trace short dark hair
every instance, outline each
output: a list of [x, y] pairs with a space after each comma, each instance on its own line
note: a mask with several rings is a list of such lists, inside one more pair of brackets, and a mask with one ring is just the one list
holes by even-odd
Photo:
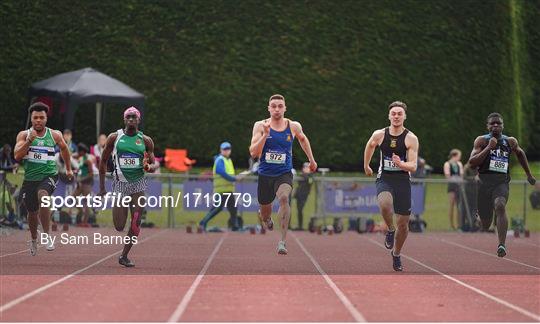
[[36, 112], [44, 111], [47, 113], [48, 113], [50, 109], [49, 106], [44, 103], [40, 102], [36, 102], [29, 106], [28, 110], [31, 115], [33, 113], [31, 112], [38, 111]]
[[82, 142], [77, 145], [78, 151], [86, 151], [84, 152], [88, 153], [90, 152], [88, 146]]
[[404, 102], [400, 101], [394, 101], [388, 106], [388, 110], [390, 110], [395, 107], [400, 107], [407, 111], [407, 106]]
[[282, 100], [285, 101], [285, 100], [284, 96], [283, 96], [279, 94], [275, 94], [273, 95], [269, 98], [269, 102], [276, 99], [278, 100]]
[[501, 118], [499, 119], [503, 120], [503, 118], [501, 114], [496, 112], [493, 112], [489, 114], [486, 121], [489, 122], [490, 119], [493, 118]]

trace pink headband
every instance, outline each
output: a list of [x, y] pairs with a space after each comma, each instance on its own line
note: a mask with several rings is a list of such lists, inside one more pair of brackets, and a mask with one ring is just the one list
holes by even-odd
[[130, 114], [135, 114], [140, 120], [140, 113], [138, 109], [133, 106], [132, 106], [128, 108], [124, 111], [124, 118], [126, 118], [126, 116]]

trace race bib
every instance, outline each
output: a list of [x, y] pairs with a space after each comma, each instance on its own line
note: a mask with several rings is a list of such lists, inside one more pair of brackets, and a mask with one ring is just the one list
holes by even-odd
[[284, 153], [266, 152], [265, 156], [265, 160], [267, 163], [278, 164], [285, 164], [286, 160], [286, 154]]
[[140, 167], [140, 158], [138, 157], [119, 157], [119, 163], [121, 168], [136, 168]]
[[491, 171], [502, 173], [507, 173], [508, 167], [508, 159], [503, 157], [496, 157], [492, 156], [490, 160], [489, 169]]
[[384, 158], [383, 162], [384, 164], [383, 166], [385, 171], [402, 171], [392, 160], [391, 158], [385, 157]]
[[46, 163], [50, 160], [54, 160], [54, 156], [50, 156], [49, 154], [49, 150], [45, 148], [33, 147], [31, 146], [26, 156], [26, 159], [34, 163]]

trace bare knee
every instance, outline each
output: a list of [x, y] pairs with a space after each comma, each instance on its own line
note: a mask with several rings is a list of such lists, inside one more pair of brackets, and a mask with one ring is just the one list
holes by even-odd
[[408, 230], [408, 222], [398, 222], [397, 225], [397, 230], [400, 232], [407, 232]]
[[381, 213], [384, 215], [391, 215], [393, 213], [393, 209], [391, 204], [382, 204], [380, 205]]
[[118, 231], [120, 232], [124, 230], [124, 226], [115, 224], [115, 228], [117, 232]]
[[289, 203], [289, 199], [288, 195], [281, 195], [277, 198], [279, 199], [280, 206], [288, 205]]
[[505, 199], [501, 198], [497, 199], [496, 198], [494, 205], [495, 212], [499, 215], [504, 214], [505, 210], [506, 203]]
[[38, 191], [38, 200], [41, 208], [41, 204], [43, 197], [49, 196], [49, 193], [47, 191], [42, 189]]

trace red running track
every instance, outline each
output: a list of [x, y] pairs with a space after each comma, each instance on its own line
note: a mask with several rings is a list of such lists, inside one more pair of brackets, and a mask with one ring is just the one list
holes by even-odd
[[[254, 236], [247, 233], [209, 234], [188, 234], [180, 230], [145, 229], [131, 256], [137, 267], [128, 269], [117, 265], [121, 245], [58, 245], [53, 253], [40, 249], [37, 256], [31, 257], [27, 249], [28, 232], [19, 232], [0, 238], [0, 321], [212, 321], [332, 321], [503, 321], [540, 322], [540, 235], [534, 234], [529, 238], [508, 238], [508, 257], [503, 259], [494, 256], [497, 243], [495, 235], [446, 233], [409, 234], [403, 253], [404, 273], [394, 273], [389, 252], [382, 245], [383, 235], [347, 233], [330, 236], [300, 232], [290, 233], [288, 237], [288, 256], [280, 256], [276, 254], [277, 232]], [[69, 231], [72, 235], [92, 235], [94, 230], [76, 228]], [[103, 234], [116, 235], [112, 229], [99, 229]]]

